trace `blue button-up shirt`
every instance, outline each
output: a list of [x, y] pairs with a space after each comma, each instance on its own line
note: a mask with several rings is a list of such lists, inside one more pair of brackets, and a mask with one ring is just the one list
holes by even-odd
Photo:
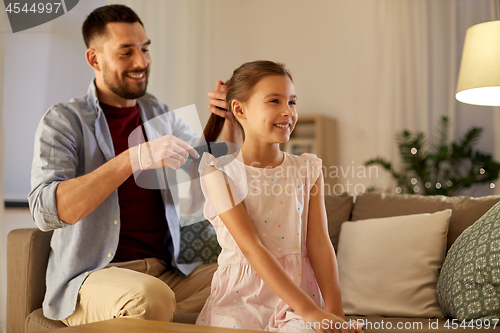
[[[44, 231], [54, 230], [46, 277], [47, 288], [43, 304], [44, 315], [48, 318], [58, 320], [66, 318], [74, 312], [79, 290], [86, 277], [93, 271], [103, 268], [110, 263], [118, 246], [120, 227], [120, 212], [117, 189], [110, 195], [91, 213], [72, 226], [59, 219], [56, 204], [56, 189], [60, 182], [88, 174], [115, 157], [111, 134], [104, 114], [99, 105], [93, 81], [85, 96], [52, 106], [43, 117], [36, 131], [34, 153], [31, 176], [31, 191], [28, 198], [32, 216], [38, 228]], [[170, 133], [196, 147], [200, 137], [188, 125], [149, 93], [137, 100], [142, 118], [149, 141]], [[176, 260], [179, 254], [180, 242], [179, 207], [173, 202], [178, 202], [176, 189], [163, 188], [161, 192], [165, 206], [165, 212], [173, 245], [172, 266], [181, 273], [187, 275], [200, 263], [178, 264]], [[164, 170], [168, 179], [175, 179], [175, 171], [168, 168], [156, 170], [161, 183], [166, 184]], [[157, 126], [147, 126], [146, 122], [154, 118]], [[171, 191], [171, 196], [167, 196], [167, 191]], [[158, 121], [163, 122], [158, 127]]]

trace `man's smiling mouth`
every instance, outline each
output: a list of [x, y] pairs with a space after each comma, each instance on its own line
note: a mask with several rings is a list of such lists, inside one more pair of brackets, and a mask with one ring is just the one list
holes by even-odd
[[140, 79], [144, 77], [145, 73], [136, 74], [132, 74], [130, 73], [128, 74], [127, 75], [127, 76], [135, 79]]

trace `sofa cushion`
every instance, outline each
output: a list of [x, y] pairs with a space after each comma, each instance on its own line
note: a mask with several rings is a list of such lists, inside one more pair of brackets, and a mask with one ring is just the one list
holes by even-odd
[[204, 219], [200, 222], [189, 224], [180, 228], [181, 237], [179, 254], [177, 262], [183, 264], [188, 264], [197, 262], [201, 262], [204, 264], [215, 263], [220, 253], [221, 248], [217, 240], [217, 236], [214, 228], [209, 221]]
[[451, 210], [450, 209], [432, 214], [421, 214], [347, 222], [342, 225], [339, 241], [338, 264], [342, 301], [345, 313], [353, 315], [373, 315], [415, 317], [443, 317], [436, 295], [436, 286], [440, 270], [446, 252], [446, 238]]
[[471, 225], [494, 205], [500, 201], [500, 196], [488, 196], [476, 198], [459, 196], [454, 197], [438, 196], [428, 196], [405, 194], [397, 194], [377, 193], [371, 192], [356, 197], [351, 219], [353, 221], [371, 218], [377, 218], [424, 213], [432, 213], [448, 209], [452, 209], [453, 213], [450, 221], [447, 244], [447, 251], [456, 239], [467, 227]]
[[325, 203], [328, 222], [328, 229], [331, 241], [336, 251], [337, 250], [340, 231], [341, 225], [344, 221], [349, 221], [353, 205], [353, 197], [346, 193], [344, 193], [340, 195], [324, 195]]
[[460, 320], [500, 318], [500, 202], [484, 214], [480, 219], [461, 234], [450, 249], [442, 269], [437, 288], [439, 301], [445, 313]]

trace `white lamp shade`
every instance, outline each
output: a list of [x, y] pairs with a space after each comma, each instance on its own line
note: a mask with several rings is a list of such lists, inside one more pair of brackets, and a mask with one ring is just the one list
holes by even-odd
[[475, 25], [469, 28], [466, 33], [461, 63], [457, 87], [456, 99], [464, 103], [491, 106], [500, 106], [500, 21], [492, 21]]

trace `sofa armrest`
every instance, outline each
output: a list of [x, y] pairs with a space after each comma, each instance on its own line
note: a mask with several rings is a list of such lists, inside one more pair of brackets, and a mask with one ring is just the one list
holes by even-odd
[[10, 232], [7, 238], [7, 333], [23, 333], [25, 321], [31, 312], [41, 307], [45, 293], [46, 287], [45, 283], [47, 266], [50, 250], [50, 240], [52, 236], [52, 232], [43, 232], [35, 228], [30, 229], [17, 229]]

